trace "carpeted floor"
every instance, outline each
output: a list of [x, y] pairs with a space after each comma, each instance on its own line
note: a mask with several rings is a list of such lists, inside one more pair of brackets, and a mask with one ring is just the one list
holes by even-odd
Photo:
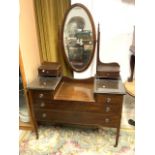
[[134, 119], [134, 98], [128, 95], [125, 95], [124, 100], [122, 118], [120, 134], [120, 137], [118, 147], [112, 147], [115, 143], [115, 136], [116, 129], [104, 128], [96, 130], [90, 129], [84, 129], [64, 127], [60, 127], [52, 126], [48, 127], [40, 126], [39, 129], [39, 139], [37, 140], [34, 132], [26, 131], [20, 131], [20, 136], [19, 147], [20, 155], [134, 155], [134, 148], [135, 132], [134, 127], [129, 125], [127, 120], [131, 118]]

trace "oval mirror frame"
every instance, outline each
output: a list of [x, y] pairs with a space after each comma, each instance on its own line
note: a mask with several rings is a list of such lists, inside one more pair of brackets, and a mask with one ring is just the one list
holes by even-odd
[[89, 11], [83, 4], [78, 3], [71, 5], [71, 6], [66, 13], [64, 17], [62, 28], [61, 36], [62, 44], [63, 51], [65, 59], [73, 71], [78, 72], [82, 72], [87, 69], [92, 61], [94, 55], [96, 43], [96, 36], [95, 27], [92, 16], [91, 15]]

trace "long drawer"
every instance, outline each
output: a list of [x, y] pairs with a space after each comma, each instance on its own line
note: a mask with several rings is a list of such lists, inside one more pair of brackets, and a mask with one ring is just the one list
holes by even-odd
[[45, 100], [38, 99], [34, 100], [34, 108], [48, 109], [55, 110], [72, 111], [78, 112], [76, 111], [83, 112], [90, 112], [97, 113], [114, 114], [120, 114], [121, 112], [121, 108], [118, 103], [118, 105], [114, 103], [108, 104], [104, 104], [106, 103], [99, 104], [91, 102], [77, 102], [65, 101], [61, 102], [63, 101], [46, 100]]
[[35, 110], [36, 120], [39, 121], [45, 121], [55, 123], [66, 123], [86, 125], [99, 125], [109, 127], [117, 127], [120, 122], [120, 116], [114, 115], [102, 114], [83, 112], [64, 111], [54, 110], [43, 110], [37, 109]]

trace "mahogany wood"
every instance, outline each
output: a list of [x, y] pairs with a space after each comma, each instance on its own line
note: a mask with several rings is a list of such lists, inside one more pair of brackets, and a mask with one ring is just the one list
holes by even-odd
[[[115, 146], [119, 145], [118, 144], [120, 128], [121, 117], [124, 91], [124, 89], [122, 90], [120, 86], [123, 83], [119, 79], [119, 74], [120, 68], [119, 64], [115, 63], [102, 63], [99, 58], [100, 33], [98, 28], [97, 66], [96, 71], [96, 77], [92, 77], [87, 79], [74, 79], [66, 77], [56, 78], [45, 79], [41, 81], [37, 79], [33, 82], [29, 84], [28, 89], [29, 95], [30, 107], [32, 110], [32, 119], [35, 124], [35, 129], [38, 138], [38, 124], [59, 124], [74, 125], [80, 127], [105, 127], [116, 128], [116, 141]], [[78, 6], [84, 9], [88, 15], [92, 26], [93, 32], [93, 38], [94, 49], [88, 64], [81, 69], [77, 69], [70, 65], [63, 46], [63, 53], [66, 60], [72, 69], [77, 72], [81, 72], [88, 68], [93, 58], [95, 49], [96, 42], [95, 27], [93, 22], [92, 17], [86, 7], [81, 4], [74, 4], [66, 13], [63, 23], [61, 33], [61, 41], [64, 45], [63, 38], [63, 34], [65, 22], [68, 14], [71, 9]], [[97, 78], [105, 78], [103, 82], [103, 79], [97, 84]], [[112, 82], [109, 80], [113, 78], [117, 80]]]
[[94, 85], [94, 77], [82, 80], [80, 79], [73, 79], [66, 77], [62, 77], [62, 79], [54, 90], [47, 90], [41, 87], [36, 89], [29, 88], [30, 102], [32, 107], [33, 113], [33, 118], [36, 123], [36, 131], [38, 137], [37, 126], [38, 123], [49, 124], [62, 124], [79, 126], [92, 127], [109, 127], [117, 129], [116, 140], [115, 146], [117, 146], [119, 137], [120, 124], [121, 118], [123, 98], [124, 93], [116, 94], [108, 93], [104, 94], [100, 93], [94, 93], [93, 89]]
[[75, 80], [70, 78], [64, 77], [66, 78], [63, 78], [59, 87], [54, 97], [55, 100], [73, 101], [90, 102], [95, 102], [94, 98], [93, 97], [93, 79], [95, 78], [91, 78], [83, 81], [79, 80]]
[[55, 76], [60, 76], [62, 73], [61, 65], [59, 63], [55, 62], [43, 62], [39, 68], [38, 69], [39, 76], [46, 76], [44, 77], [48, 76], [46, 77]]
[[[69, 67], [74, 71], [78, 72], [82, 72], [88, 68], [93, 58], [95, 52], [96, 42], [96, 34], [95, 27], [92, 16], [88, 9], [82, 4], [78, 3], [72, 5], [71, 6], [65, 14], [62, 26], [61, 33], [61, 40], [63, 52], [64, 57]], [[89, 62], [82, 68], [81, 69], [73, 67], [70, 63], [67, 56], [65, 52], [64, 43], [63, 35], [64, 33], [64, 26], [68, 15], [71, 9], [75, 8], [73, 7], [82, 7], [80, 8], [84, 9], [88, 16], [89, 17], [92, 28], [93, 42], [93, 48], [92, 53], [89, 59]]]
[[107, 63], [101, 62], [99, 57], [100, 45], [100, 28], [98, 23], [98, 37], [97, 41], [98, 39], [97, 50], [97, 58], [96, 73], [96, 77], [101, 78], [106, 78], [115, 79], [119, 79], [120, 77], [119, 73], [120, 71], [120, 66], [119, 64], [115, 62]]

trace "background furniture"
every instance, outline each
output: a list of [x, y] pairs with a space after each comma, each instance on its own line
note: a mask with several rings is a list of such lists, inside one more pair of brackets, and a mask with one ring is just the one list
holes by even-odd
[[133, 78], [135, 66], [135, 28], [134, 26], [133, 38], [132, 45], [130, 47], [130, 77], [128, 79], [129, 82], [133, 81]]
[[[135, 97], [135, 80], [131, 81], [133, 82], [127, 82], [129, 81], [125, 82], [125, 87], [126, 91], [130, 96]], [[135, 121], [133, 119], [129, 119], [128, 122], [129, 124], [135, 126]]]
[[135, 66], [135, 46], [131, 45], [130, 48], [131, 53], [130, 58], [130, 69], [131, 73], [130, 71], [130, 77], [128, 79], [129, 83], [131, 81], [133, 81], [134, 70]]

